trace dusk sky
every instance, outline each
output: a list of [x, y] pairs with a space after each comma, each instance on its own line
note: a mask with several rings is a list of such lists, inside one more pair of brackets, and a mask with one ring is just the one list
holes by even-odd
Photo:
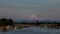
[[60, 20], [60, 0], [0, 0], [0, 18], [11, 18], [16, 20], [23, 19], [31, 19], [44, 20]]

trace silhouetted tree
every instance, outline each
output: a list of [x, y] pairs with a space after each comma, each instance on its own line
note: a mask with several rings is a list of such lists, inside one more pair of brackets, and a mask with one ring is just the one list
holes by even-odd
[[5, 18], [1, 18], [0, 21], [0, 25], [2, 26], [7, 25], [8, 20]]
[[13, 25], [13, 20], [12, 19], [8, 19], [8, 25]]
[[36, 22], [36, 25], [39, 25], [38, 19]]
[[60, 26], [60, 23], [57, 23], [57, 26]]
[[11, 19], [1, 18], [0, 21], [0, 26], [11, 25], [13, 25], [13, 20]]

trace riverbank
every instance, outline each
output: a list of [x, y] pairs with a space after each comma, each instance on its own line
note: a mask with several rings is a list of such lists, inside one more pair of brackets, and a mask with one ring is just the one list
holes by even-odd
[[36, 27], [34, 26], [39, 27], [51, 28], [60, 29], [60, 26], [56, 26], [58, 25], [56, 24], [49, 23], [51, 24], [45, 23], [42, 23], [38, 24], [17, 24], [11, 25], [1, 26], [0, 28], [0, 32], [7, 31], [9, 31], [19, 29], [27, 28], [32, 27]]

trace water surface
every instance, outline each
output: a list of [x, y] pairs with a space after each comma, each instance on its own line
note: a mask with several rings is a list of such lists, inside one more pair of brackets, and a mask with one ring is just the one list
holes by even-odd
[[60, 34], [60, 29], [57, 29], [47, 28], [35, 27], [31, 27], [29, 28], [25, 28], [12, 31], [4, 32], [0, 32], [0, 34]]

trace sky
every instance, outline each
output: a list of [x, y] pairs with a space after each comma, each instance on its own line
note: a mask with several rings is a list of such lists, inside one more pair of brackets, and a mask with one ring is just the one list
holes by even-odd
[[24, 19], [30, 20], [31, 19], [44, 20], [60, 20], [60, 0], [0, 0], [0, 18], [11, 18], [15, 20]]

